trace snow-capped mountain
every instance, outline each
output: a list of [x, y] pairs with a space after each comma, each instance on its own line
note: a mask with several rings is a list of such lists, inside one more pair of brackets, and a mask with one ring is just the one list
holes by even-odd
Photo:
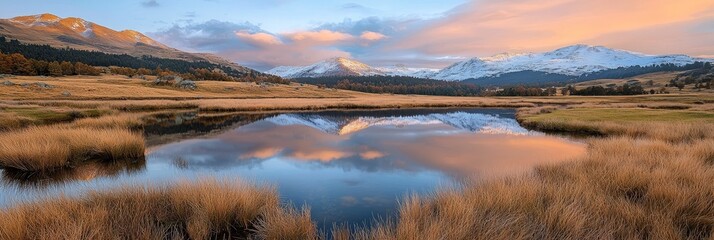
[[270, 70], [266, 73], [288, 78], [293, 78], [339, 76], [362, 76], [383, 75], [383, 72], [366, 64], [353, 60], [341, 57], [328, 59], [308, 66], [297, 67], [285, 66], [276, 67]]
[[504, 134], [519, 135], [536, 134], [524, 128], [519, 125], [516, 120], [508, 118], [504, 118], [493, 115], [477, 113], [457, 112], [450, 113], [437, 113], [425, 115], [413, 116], [373, 117], [351, 117], [337, 118], [306, 114], [282, 114], [264, 120], [274, 124], [283, 126], [292, 125], [299, 125], [308, 126], [322, 131], [328, 133], [339, 135], [346, 135], [360, 131], [373, 126], [396, 126], [445, 124], [464, 131], [492, 134]]
[[342, 57], [328, 59], [308, 66], [280, 66], [267, 71], [266, 73], [279, 76], [286, 78], [311, 78], [320, 77], [343, 76], [403, 76], [426, 77], [434, 74], [437, 70], [425, 68], [409, 68], [403, 65], [399, 65], [387, 67], [373, 67], [361, 62], [355, 60]]
[[422, 78], [427, 78], [433, 75], [440, 70], [436, 69], [428, 68], [413, 68], [407, 67], [402, 64], [398, 64], [398, 65], [386, 67], [377, 67], [377, 69], [385, 74], [382, 75], [391, 76], [406, 76]]
[[519, 54], [507, 53], [488, 57], [474, 58], [454, 64], [441, 70], [429, 78], [444, 80], [456, 80], [473, 79], [498, 75], [505, 73], [524, 71], [528, 70], [576, 76], [583, 74], [621, 67], [642, 66], [670, 63], [678, 65], [685, 65], [701, 59], [697, 59], [684, 55], [650, 55], [622, 50], [612, 49], [603, 46], [573, 45], [549, 52], [539, 53], [523, 53]]

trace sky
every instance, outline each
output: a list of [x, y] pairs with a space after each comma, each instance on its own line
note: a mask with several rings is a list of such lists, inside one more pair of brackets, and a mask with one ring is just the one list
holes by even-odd
[[402, 64], [412, 67], [440, 68], [461, 60], [507, 52], [533, 52], [548, 51], [574, 44], [598, 45], [651, 54], [682, 54], [714, 58], [714, 0], [670, 1], [666, 0], [402, 0], [144, 0], [105, 1], [89, 0], [0, 0], [0, 18], [48, 13], [64, 17], [79, 17], [117, 30], [130, 29], [137, 30], [169, 46], [190, 52], [209, 52], [259, 70], [266, 70], [279, 65], [306, 65], [332, 57], [349, 57], [376, 66], [388, 66]]

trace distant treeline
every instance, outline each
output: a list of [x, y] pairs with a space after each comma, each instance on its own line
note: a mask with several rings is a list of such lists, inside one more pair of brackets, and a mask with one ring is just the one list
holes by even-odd
[[530, 70], [500, 74], [496, 76], [485, 77], [481, 78], [463, 80], [463, 82], [477, 84], [481, 86], [500, 86], [504, 87], [513, 86], [546, 87], [553, 86], [563, 86], [569, 84], [599, 79], [619, 79], [631, 77], [649, 73], [667, 71], [683, 71], [702, 68], [707, 63], [703, 62], [695, 62], [690, 64], [679, 66], [672, 64], [664, 64], [645, 66], [620, 67], [615, 69], [604, 70], [596, 72], [583, 74], [579, 76], [574, 76]]
[[487, 77], [467, 79], [461, 82], [476, 84], [482, 86], [495, 86], [508, 87], [510, 86], [515, 87], [520, 86], [537, 87], [556, 86], [560, 86], [573, 81], [574, 76], [536, 71], [526, 70], [527, 71], [522, 71], [500, 74], [496, 76], [491, 76]]
[[334, 88], [364, 92], [376, 93], [413, 94], [426, 95], [459, 96], [476, 96], [480, 94], [482, 89], [475, 84], [418, 78], [401, 76], [342, 76], [337, 77], [303, 78], [293, 79], [293, 81]]
[[634, 85], [624, 84], [621, 86], [608, 87], [598, 86], [592, 86], [584, 88], [579, 90], [572, 86], [565, 87], [563, 91], [568, 93], [571, 95], [594, 96], [620, 95], [641, 95], [650, 93], [654, 95], [655, 91], [649, 92], [645, 91], [643, 87], [639, 85]]
[[711, 89], [714, 82], [714, 67], [712, 63], [707, 62], [699, 68], [684, 72], [673, 79], [672, 79], [668, 85], [671, 86], [676, 87], [681, 90], [687, 85], [694, 84], [694, 89]]
[[498, 91], [485, 91], [483, 95], [490, 96], [552, 96], [557, 94], [557, 89], [553, 87], [545, 88], [533, 87], [519, 86], [514, 87], [508, 87], [502, 90]]
[[579, 76], [576, 80], [578, 82], [600, 79], [620, 79], [637, 76], [639, 75], [656, 72], [671, 71], [683, 71], [701, 68], [707, 63], [698, 61], [693, 63], [680, 66], [671, 63], [646, 66], [641, 66], [621, 67], [614, 69], [604, 70]]
[[103, 72], [95, 67], [79, 62], [69, 62], [65, 61], [61, 62], [53, 61], [49, 62], [44, 60], [28, 59], [23, 55], [18, 53], [8, 54], [4, 54], [0, 52], [0, 74], [26, 75], [35, 76], [33, 75], [53, 76], [76, 75], [99, 75]]

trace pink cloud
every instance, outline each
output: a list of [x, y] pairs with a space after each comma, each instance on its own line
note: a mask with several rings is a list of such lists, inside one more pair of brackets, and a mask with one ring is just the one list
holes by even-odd
[[281, 40], [275, 36], [267, 33], [251, 33], [243, 31], [240, 31], [235, 33], [238, 38], [245, 40], [258, 45], [276, 45], [283, 44]]
[[[655, 0], [586, 1], [580, 0], [519, 0], [493, 1], [475, 1], [458, 8], [459, 10], [439, 20], [435, 21], [422, 30], [390, 47], [397, 49], [409, 49], [435, 55], [487, 55], [507, 51], [537, 51], [548, 50], [570, 44], [586, 42], [593, 44], [619, 43], [610, 47], [624, 47], [642, 44], [650, 47], [638, 49], [645, 52], [660, 52], [663, 44], [662, 39], [652, 38], [644, 38], [637, 34], [629, 34], [625, 37], [615, 35], [621, 33], [635, 33], [645, 31], [654, 32], [661, 29], [661, 36], [670, 36], [666, 39], [674, 39], [672, 34], [680, 34], [679, 39], [697, 39], [702, 42], [714, 42], [710, 34], [667, 27], [676, 23], [710, 21], [714, 19], [714, 1], [708, 0], [674, 1]], [[676, 52], [695, 52], [688, 44], [669, 48]], [[707, 54], [712, 52], [702, 52], [698, 54]], [[673, 45], [680, 41], [668, 43]]]
[[386, 38], [386, 36], [380, 33], [369, 31], [364, 31], [360, 36], [360, 38], [366, 40], [371, 41], [375, 41], [380, 40]]
[[306, 41], [327, 42], [333, 42], [350, 40], [354, 38], [352, 35], [345, 33], [327, 30], [321, 30], [317, 31], [305, 31], [286, 34], [284, 35], [294, 41]]

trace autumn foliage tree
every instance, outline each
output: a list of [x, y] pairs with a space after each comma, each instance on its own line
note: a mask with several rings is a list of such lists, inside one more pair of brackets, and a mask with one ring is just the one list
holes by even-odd
[[56, 62], [50, 62], [48, 65], [48, 74], [51, 76], [62, 76], [63, 74], [63, 72], [61, 67], [59, 63], [55, 61]]

